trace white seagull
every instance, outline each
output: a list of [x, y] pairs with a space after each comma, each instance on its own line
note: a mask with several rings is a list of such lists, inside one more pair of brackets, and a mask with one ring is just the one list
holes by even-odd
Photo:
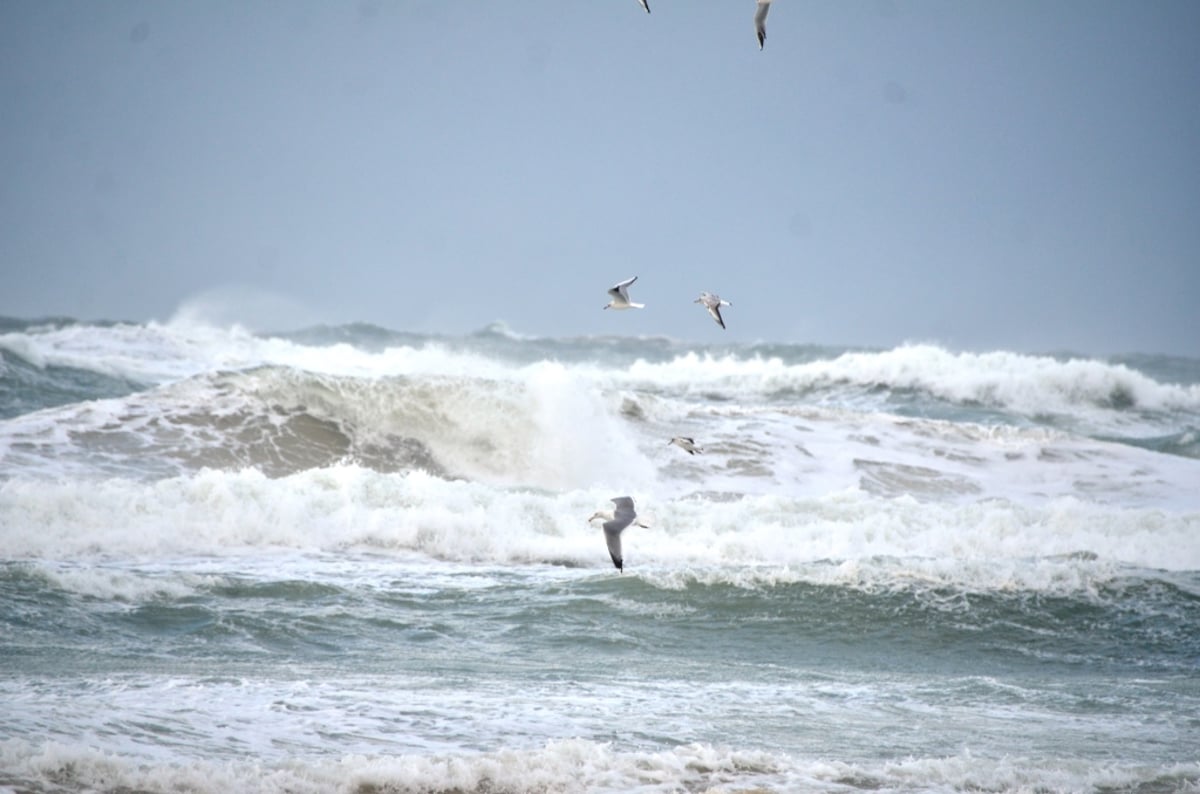
[[765, 22], [770, 8], [771, 0], [757, 0], [757, 5], [754, 20], [758, 41], [762, 50], [765, 42], [766, 34]]
[[640, 4], [645, 10], [648, 13], [650, 13], [650, 8], [649, 8], [647, 0], [639, 0]]
[[676, 445], [680, 447], [691, 455], [698, 453], [703, 453], [703, 449], [695, 445], [694, 439], [687, 437], [674, 437], [667, 443]]
[[602, 308], [607, 309], [622, 310], [633, 308], [644, 308], [644, 304], [640, 303], [631, 302], [629, 298], [628, 287], [637, 280], [637, 275], [624, 281], [620, 282], [607, 291], [612, 297], [609, 303]]
[[724, 329], [726, 328], [720, 312], [720, 306], [731, 306], [732, 304], [725, 300], [721, 299], [719, 295], [707, 292], [701, 292], [699, 297], [693, 303], [701, 303], [707, 310], [717, 324]]
[[606, 520], [603, 526], [608, 549], [614, 565], [619, 571], [623, 571], [623, 564], [620, 534], [627, 527], [632, 524], [645, 528], [649, 528], [644, 523], [637, 521], [632, 498], [627, 496], [615, 497], [611, 500], [616, 506], [614, 512], [602, 511], [597, 511], [589, 519], [589, 523], [597, 518]]

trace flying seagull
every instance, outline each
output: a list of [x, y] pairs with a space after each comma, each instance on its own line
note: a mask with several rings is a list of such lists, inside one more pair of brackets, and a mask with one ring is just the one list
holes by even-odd
[[693, 303], [701, 303], [707, 310], [717, 324], [723, 329], [727, 328], [721, 316], [720, 311], [720, 306], [731, 306], [731, 303], [722, 299], [717, 294], [705, 292], [701, 292], [699, 297]]
[[765, 42], [766, 34], [766, 30], [765, 23], [770, 7], [771, 0], [757, 0], [757, 5], [754, 20], [758, 41], [762, 50]]
[[614, 565], [619, 571], [623, 571], [623, 565], [620, 534], [627, 527], [632, 524], [645, 528], [649, 528], [644, 523], [637, 521], [632, 498], [627, 496], [611, 498], [615, 506], [614, 512], [602, 511], [597, 511], [589, 519], [589, 523], [599, 518], [605, 520], [603, 527], [608, 549]]
[[691, 455], [698, 453], [703, 453], [703, 450], [695, 444], [694, 439], [687, 437], [674, 437], [667, 443], [676, 445], [680, 447]]
[[637, 280], [637, 275], [624, 281], [620, 282], [607, 291], [612, 297], [609, 303], [602, 308], [607, 309], [622, 310], [632, 308], [644, 308], [644, 304], [631, 302], [629, 298], [628, 287]]
[[645, 9], [647, 13], [650, 13], [650, 8], [649, 8], [647, 0], [639, 0], [641, 6]]

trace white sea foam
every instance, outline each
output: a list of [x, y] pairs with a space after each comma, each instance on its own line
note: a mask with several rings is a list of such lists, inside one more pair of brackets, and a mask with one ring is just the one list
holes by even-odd
[[258, 340], [241, 327], [217, 328], [201, 325], [171, 326], [152, 322], [147, 324], [118, 324], [110, 326], [70, 325], [0, 335], [0, 348], [8, 349], [38, 367], [71, 367], [146, 383], [156, 383], [189, 376], [208, 369], [234, 368], [261, 363], [261, 358], [252, 354]]
[[1134, 406], [1152, 410], [1200, 407], [1200, 385], [1162, 384], [1121, 364], [1075, 358], [1064, 361], [1055, 358], [1004, 352], [983, 353], [954, 353], [930, 345], [910, 345], [879, 353], [846, 353], [828, 362], [816, 362], [803, 368], [833, 380], [844, 379], [863, 384], [885, 384], [890, 387], [921, 389], [954, 401], [997, 405], [1028, 414], [1066, 412], [1084, 407], [1115, 408]]
[[843, 792], [849, 789], [939, 791], [983, 788], [990, 791], [1032, 791], [1133, 790], [1144, 786], [1174, 789], [1193, 785], [1200, 774], [1200, 765], [1193, 763], [1159, 766], [1067, 759], [1049, 761], [1025, 757], [987, 758], [965, 751], [945, 756], [870, 763], [830, 761], [691, 743], [656, 752], [618, 749], [607, 743], [578, 739], [553, 740], [538, 748], [455, 754], [357, 754], [331, 758], [309, 757], [269, 765], [253, 759], [223, 762], [195, 761], [145, 763], [140, 759], [98, 751], [72, 743], [34, 743], [12, 738], [0, 743], [0, 763], [22, 785], [47, 785], [66, 790], [188, 790], [200, 793], [237, 791], [252, 794], [339, 792], [394, 789], [412, 792], [559, 791], [563, 792], [786, 791]]
[[220, 578], [209, 575], [176, 572], [166, 576], [158, 572], [132, 570], [121, 567], [51, 563], [36, 569], [51, 587], [102, 601], [111, 601], [127, 603], [141, 603], [166, 598], [181, 598], [195, 593], [199, 589], [213, 586]]
[[[233, 472], [208, 471], [150, 482], [114, 478], [87, 484], [12, 479], [0, 485], [0, 556], [9, 559], [77, 560], [237, 553], [250, 549], [288, 549], [315, 552], [357, 550], [461, 562], [508, 565], [560, 563], [606, 568], [602, 537], [585, 519], [616, 492], [612, 487], [556, 492], [501, 488], [463, 481], [448, 481], [421, 473], [383, 474], [353, 466], [340, 466], [272, 480], [252, 470]], [[1171, 570], [1200, 569], [1200, 513], [1102, 506], [1069, 497], [1034, 506], [994, 500], [964, 504], [923, 502], [910, 498], [885, 498], [853, 489], [820, 497], [752, 496], [726, 501], [692, 497], [666, 498], [634, 490], [640, 514], [651, 527], [626, 533], [627, 561], [631, 571], [660, 576], [707, 570], [724, 579], [793, 577], [886, 580], [911, 575], [989, 589], [1059, 587], [1080, 568], [1114, 564]], [[1027, 563], [1086, 553], [1079, 564]], [[822, 561], [846, 561], [849, 567], [811, 566]]]

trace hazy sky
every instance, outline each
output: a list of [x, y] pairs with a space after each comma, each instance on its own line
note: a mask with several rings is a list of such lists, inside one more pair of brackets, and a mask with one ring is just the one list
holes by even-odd
[[[683, 339], [888, 345], [928, 341], [967, 350], [1200, 353], [1200, 3], [1193, 0], [775, 0], [761, 53], [753, 31], [754, 0], [652, 0], [648, 16], [634, 0], [542, 0], [457, 2], [252, 0], [177, 2], [0, 0], [0, 315], [167, 321], [183, 305], [220, 305], [256, 328], [361, 320], [403, 330], [466, 333], [499, 319], [528, 334], [664, 334]], [[642, 312], [602, 312], [608, 286], [634, 274]], [[724, 333], [692, 301], [702, 289], [732, 300]]]

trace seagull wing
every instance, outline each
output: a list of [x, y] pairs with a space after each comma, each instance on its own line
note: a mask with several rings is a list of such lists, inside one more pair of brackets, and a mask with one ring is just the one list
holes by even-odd
[[620, 528], [614, 528], [619, 522], [614, 521], [605, 523], [604, 530], [608, 549], [614, 565], [618, 570], [623, 571], [623, 564], [620, 531], [629, 524], [620, 525]]
[[720, 304], [716, 303], [717, 304], [709, 304], [707, 307], [710, 314], [717, 323], [724, 330], [726, 327], [721, 316], [719, 308]]
[[[620, 536], [622, 531], [637, 519], [632, 498], [624, 496], [611, 499], [616, 507], [611, 518], [603, 524], [607, 547], [615, 567], [623, 572], [623, 561]], [[593, 517], [608, 517], [598, 511]]]
[[611, 500], [615, 504], [614, 515], [614, 524], [621, 524], [617, 529], [622, 529], [630, 523], [636, 518], [636, 514], [632, 498], [627, 496], [616, 497]]
[[616, 284], [610, 292], [614, 292], [627, 301], [628, 301], [628, 287], [634, 283], [637, 279], [637, 275]]
[[761, 50], [764, 46], [766, 35], [765, 23], [770, 7], [771, 0], [757, 0], [757, 5], [754, 20], [757, 36]]
[[645, 9], [647, 13], [650, 13], [650, 8], [649, 8], [647, 0], [639, 0], [641, 6]]

